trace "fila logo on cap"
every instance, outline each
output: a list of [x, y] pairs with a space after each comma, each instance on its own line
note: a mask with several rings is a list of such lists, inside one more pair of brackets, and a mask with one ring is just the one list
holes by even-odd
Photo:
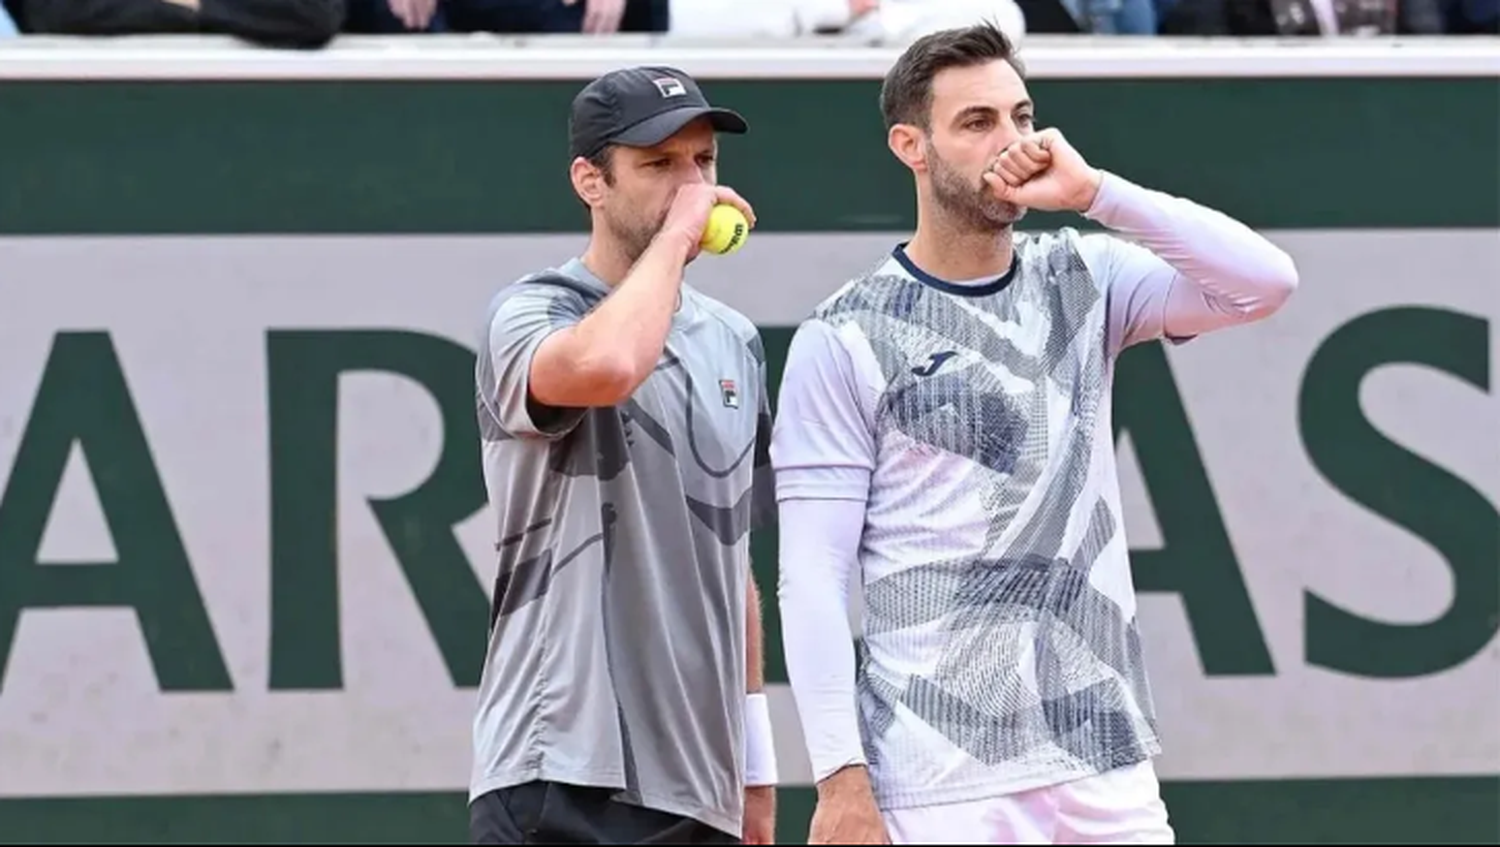
[[679, 96], [684, 96], [686, 92], [685, 88], [681, 82], [675, 78], [669, 77], [660, 77], [652, 80], [664, 98]]

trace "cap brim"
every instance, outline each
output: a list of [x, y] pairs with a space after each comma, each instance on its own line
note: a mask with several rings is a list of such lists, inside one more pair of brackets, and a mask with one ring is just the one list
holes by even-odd
[[687, 123], [706, 115], [715, 131], [733, 134], [745, 134], [748, 130], [748, 124], [742, 116], [726, 108], [693, 106], [676, 109], [649, 118], [621, 132], [611, 140], [615, 143], [635, 147], [646, 147], [658, 144], [680, 131]]

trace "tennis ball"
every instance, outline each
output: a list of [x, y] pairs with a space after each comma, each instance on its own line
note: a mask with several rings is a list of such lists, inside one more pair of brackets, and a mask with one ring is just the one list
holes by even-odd
[[734, 252], [740, 248], [748, 237], [750, 226], [744, 214], [736, 207], [726, 204], [718, 204], [711, 210], [702, 238], [702, 248], [712, 253], [726, 255]]

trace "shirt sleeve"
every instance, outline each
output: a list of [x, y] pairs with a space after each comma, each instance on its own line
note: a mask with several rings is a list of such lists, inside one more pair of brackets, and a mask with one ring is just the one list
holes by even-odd
[[819, 319], [807, 320], [792, 337], [778, 399], [778, 407], [771, 448], [778, 499], [850, 499], [865, 502], [876, 458], [874, 434], [863, 397], [865, 390], [847, 348], [832, 327]]
[[866, 764], [856, 705], [856, 655], [849, 620], [849, 599], [863, 526], [865, 503], [848, 499], [783, 499], [781, 505], [778, 593], [784, 659], [815, 781], [820, 781], [847, 765]]
[[503, 295], [490, 320], [484, 354], [479, 361], [479, 386], [484, 404], [503, 431], [513, 437], [562, 438], [582, 420], [587, 409], [551, 407], [534, 400], [530, 388], [532, 360], [543, 341], [553, 333], [576, 324], [588, 311], [581, 296], [567, 288], [543, 283], [521, 282]]
[[1114, 231], [1080, 238], [1080, 251], [1096, 280], [1101, 280], [1109, 303], [1109, 342], [1112, 355], [1135, 343], [1161, 338], [1179, 343], [1210, 331], [1263, 318], [1278, 309], [1295, 290], [1299, 279], [1293, 261], [1285, 252], [1238, 220], [1185, 199], [1146, 189], [1106, 171], [1092, 207], [1084, 214]]
[[845, 766], [865, 763], [856, 708], [856, 659], [849, 624], [849, 595], [852, 576], [857, 570], [871, 475], [876, 463], [875, 438], [868, 414], [870, 392], [838, 333], [826, 323], [815, 319], [804, 323], [793, 337], [780, 390], [772, 448], [780, 512], [778, 586], [784, 658], [815, 780], [821, 780]]

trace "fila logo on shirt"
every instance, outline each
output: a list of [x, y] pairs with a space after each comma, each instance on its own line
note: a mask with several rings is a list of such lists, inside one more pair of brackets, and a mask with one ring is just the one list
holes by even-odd
[[740, 405], [739, 396], [734, 380], [728, 379], [721, 379], [719, 382], [723, 403], [726, 408], [738, 409]]
[[662, 77], [651, 80], [664, 98], [668, 98], [678, 96], [684, 96], [686, 93], [685, 87], [678, 79], [670, 77]]

